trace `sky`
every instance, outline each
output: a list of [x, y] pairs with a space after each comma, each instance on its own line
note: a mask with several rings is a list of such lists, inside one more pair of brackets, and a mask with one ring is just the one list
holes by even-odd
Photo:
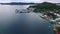
[[9, 2], [28, 2], [26, 3], [31, 2], [34, 3], [32, 2], [36, 3], [47, 2], [58, 3], [60, 3], [60, 0], [0, 0], [0, 2], [4, 2], [2, 3]]

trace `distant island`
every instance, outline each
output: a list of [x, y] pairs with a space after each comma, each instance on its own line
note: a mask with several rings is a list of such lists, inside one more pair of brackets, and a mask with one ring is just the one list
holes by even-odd
[[10, 3], [0, 3], [2, 5], [26, 5], [33, 4], [37, 4], [35, 3], [29, 3], [17, 2], [12, 2]]
[[[0, 3], [2, 5], [25, 5], [36, 4], [34, 5], [38, 4], [42, 4], [40, 3], [32, 3], [20, 2], [12, 2], [10, 3]], [[60, 5], [60, 3], [53, 3], [59, 5]]]

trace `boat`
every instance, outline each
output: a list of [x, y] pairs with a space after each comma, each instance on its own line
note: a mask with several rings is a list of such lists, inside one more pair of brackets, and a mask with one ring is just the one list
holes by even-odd
[[25, 9], [19, 10], [17, 9], [14, 11], [17, 13], [30, 13], [32, 11]]

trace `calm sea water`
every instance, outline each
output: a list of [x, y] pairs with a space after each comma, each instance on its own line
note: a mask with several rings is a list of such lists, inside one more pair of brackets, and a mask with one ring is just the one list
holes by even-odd
[[52, 31], [53, 30], [51, 25], [52, 24], [48, 23], [49, 22], [39, 17], [37, 14], [33, 13], [16, 13], [15, 10], [18, 9], [20, 10], [25, 9], [30, 6], [28, 5], [0, 5], [0, 34], [53, 34]]

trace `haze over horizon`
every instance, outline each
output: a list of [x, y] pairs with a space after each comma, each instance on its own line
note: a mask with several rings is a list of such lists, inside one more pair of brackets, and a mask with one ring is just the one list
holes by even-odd
[[56, 3], [60, 3], [60, 0], [0, 0], [0, 3], [5, 3], [16, 2], [21, 2], [32, 3], [38, 3], [47, 2]]

